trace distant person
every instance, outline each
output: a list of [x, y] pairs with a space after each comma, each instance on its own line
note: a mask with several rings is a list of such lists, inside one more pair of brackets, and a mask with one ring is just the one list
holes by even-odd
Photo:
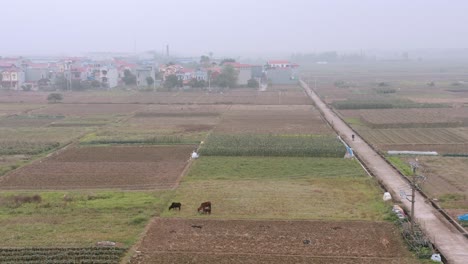
[[355, 137], [354, 133], [353, 135], [352, 133], [352, 141], [354, 141]]

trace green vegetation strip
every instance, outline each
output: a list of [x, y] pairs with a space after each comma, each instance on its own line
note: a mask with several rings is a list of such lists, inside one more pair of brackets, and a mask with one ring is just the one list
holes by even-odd
[[380, 109], [403, 108], [445, 108], [450, 106], [446, 104], [436, 103], [418, 103], [408, 100], [399, 99], [383, 100], [351, 100], [349, 99], [345, 101], [337, 101], [332, 103], [332, 106], [337, 109]]
[[55, 142], [25, 141], [21, 141], [0, 141], [0, 155], [14, 155], [21, 154], [30, 155], [34, 155], [49, 151], [60, 146], [60, 142]]
[[49, 263], [53, 264], [57, 263], [88, 263], [117, 264], [126, 252], [126, 248], [118, 248], [112, 247], [108, 248], [102, 247], [88, 247], [84, 248], [9, 248], [0, 248], [0, 259], [2, 263]]
[[94, 139], [89, 139], [81, 141], [80, 144], [85, 145], [91, 145], [112, 144], [145, 144], [156, 145], [179, 144], [198, 144], [198, 142], [190, 142], [180, 137], [174, 136], [153, 136], [155, 137], [143, 138], [104, 138], [102, 137]]
[[96, 191], [83, 191], [81, 192], [46, 192], [36, 193], [4, 192], [0, 196], [0, 247], [88, 247], [93, 246], [99, 241], [113, 241], [127, 248], [137, 241], [138, 237], [151, 217], [158, 214], [169, 199], [169, 192], [130, 192]]
[[325, 177], [338, 178], [343, 177], [347, 178], [366, 177], [366, 175], [356, 160], [329, 158], [316, 158], [306, 157], [302, 158], [288, 157], [202, 157], [195, 162], [186, 178], [188, 180], [230, 180], [253, 179], [266, 179], [270, 180], [279, 179], [307, 179], [313, 177]]
[[410, 167], [409, 163], [397, 156], [388, 156], [385, 158], [403, 174], [403, 175], [408, 176], [412, 176], [413, 174], [413, 172], [411, 166]]
[[338, 139], [333, 136], [286, 136], [264, 135], [221, 135], [211, 134], [207, 139], [206, 144], [202, 145], [200, 151], [201, 155], [212, 156], [282, 156], [305, 157], [343, 157], [346, 151], [344, 146]]

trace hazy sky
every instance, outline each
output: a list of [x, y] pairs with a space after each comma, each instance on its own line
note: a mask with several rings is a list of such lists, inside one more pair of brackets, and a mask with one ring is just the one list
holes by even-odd
[[0, 22], [1, 26], [0, 55], [59, 54], [75, 54], [92, 51], [133, 52], [136, 44], [136, 51], [156, 50], [163, 51], [165, 45], [170, 44], [171, 52], [182, 55], [198, 55], [212, 51], [215, 55], [228, 54], [254, 54], [306, 52], [333, 50], [439, 48], [468, 48], [468, 0], [325, 0], [321, 1], [305, 0], [124, 0], [0, 0]]

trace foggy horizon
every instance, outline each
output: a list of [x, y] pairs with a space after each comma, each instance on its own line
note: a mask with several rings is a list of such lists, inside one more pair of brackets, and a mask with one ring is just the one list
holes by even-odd
[[3, 26], [3, 40], [0, 51], [0, 56], [12, 55], [74, 55], [92, 52], [116, 52], [129, 53], [149, 51], [164, 53], [166, 44], [170, 46], [171, 53], [183, 56], [195, 56], [212, 52], [215, 56], [238, 55], [274, 55], [328, 51], [393, 50], [464, 49], [468, 47], [468, 19], [464, 14], [468, 7], [468, 2], [459, 0], [447, 2], [437, 1], [402, 1], [316, 1], [294, 0], [286, 1], [259, 1], [252, 3], [246, 0], [225, 3], [211, 0], [166, 2], [109, 0], [97, 1], [85, 0], [73, 3], [66, 1], [49, 0], [37, 1], [20, 0], [5, 2], [2, 6], [4, 12], [0, 18]]

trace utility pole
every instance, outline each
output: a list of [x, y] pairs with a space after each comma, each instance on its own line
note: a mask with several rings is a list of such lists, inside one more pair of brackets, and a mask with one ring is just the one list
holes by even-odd
[[426, 180], [426, 177], [422, 175], [417, 175], [417, 168], [419, 168], [419, 164], [417, 158], [415, 161], [411, 161], [410, 164], [413, 173], [410, 185], [411, 189], [411, 200], [407, 198], [406, 199], [411, 202], [411, 230], [414, 234], [415, 218], [415, 195], [416, 189], [419, 189], [419, 182]]
[[411, 195], [411, 229], [414, 233], [415, 214], [415, 194], [416, 184], [415, 179], [416, 179], [415, 175], [416, 171], [416, 167], [413, 167], [413, 175], [411, 185], [412, 194]]

